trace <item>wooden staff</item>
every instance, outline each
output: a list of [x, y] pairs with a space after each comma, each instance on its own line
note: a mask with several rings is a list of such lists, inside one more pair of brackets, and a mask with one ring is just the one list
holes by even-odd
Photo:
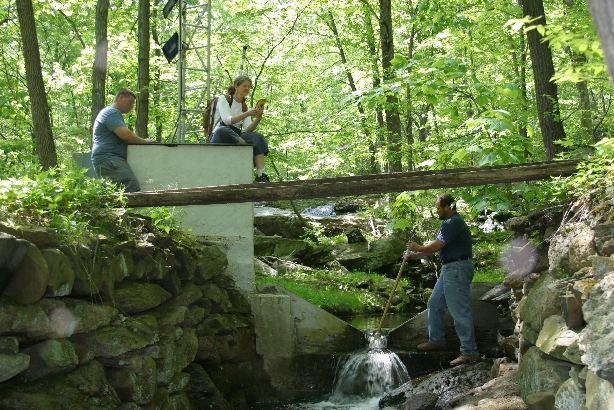
[[377, 334], [381, 333], [381, 329], [391, 303], [393, 297], [396, 292], [401, 276], [407, 261], [407, 251], [405, 251], [403, 257], [402, 263], [399, 269], [394, 286], [392, 292], [389, 297], [382, 316], [379, 323], [378, 328], [376, 332]]

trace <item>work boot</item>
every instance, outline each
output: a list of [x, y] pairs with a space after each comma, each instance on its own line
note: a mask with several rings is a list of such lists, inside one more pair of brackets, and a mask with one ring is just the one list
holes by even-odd
[[266, 173], [262, 173], [261, 175], [257, 176], [256, 177], [254, 182], [259, 183], [266, 183], [271, 181]]
[[417, 349], [420, 351], [432, 351], [443, 350], [445, 347], [445, 343], [433, 343], [429, 341], [427, 342], [421, 343], [417, 345]]
[[450, 362], [450, 366], [457, 366], [462, 364], [471, 363], [478, 361], [481, 359], [479, 355], [468, 355], [462, 354]]

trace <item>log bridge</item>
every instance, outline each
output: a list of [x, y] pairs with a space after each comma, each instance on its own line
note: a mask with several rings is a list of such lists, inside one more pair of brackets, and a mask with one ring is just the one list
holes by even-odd
[[180, 206], [217, 204], [336, 197], [398, 192], [520, 182], [545, 179], [572, 175], [577, 169], [578, 161], [557, 161], [548, 162], [494, 166], [378, 174], [280, 182], [226, 185], [158, 191], [141, 192], [125, 194], [128, 207]]

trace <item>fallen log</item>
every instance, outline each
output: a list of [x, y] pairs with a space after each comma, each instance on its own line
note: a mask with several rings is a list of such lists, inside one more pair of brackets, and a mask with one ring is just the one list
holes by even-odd
[[576, 171], [577, 161], [557, 161], [551, 162], [452, 169], [379, 174], [266, 183], [228, 185], [156, 191], [140, 192], [125, 194], [128, 207], [176, 206], [190, 205], [200, 205], [296, 199], [323, 198], [434, 189], [519, 182], [546, 179], [559, 176], [569, 176]]

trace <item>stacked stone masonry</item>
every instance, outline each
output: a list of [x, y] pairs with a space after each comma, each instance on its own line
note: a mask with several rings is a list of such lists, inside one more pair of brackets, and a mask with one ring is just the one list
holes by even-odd
[[225, 254], [215, 245], [195, 242], [189, 246], [180, 244], [169, 238], [148, 234], [141, 239], [112, 244], [103, 237], [88, 245], [70, 246], [62, 244], [54, 234], [43, 229], [10, 228], [0, 225], [0, 408], [12, 409], [109, 408], [133, 409], [244, 408], [266, 396], [269, 384], [262, 370], [262, 359], [256, 354], [253, 320], [248, 300], [235, 288], [233, 279], [223, 273], [227, 263]]
[[[567, 215], [567, 220], [546, 240], [549, 244], [547, 257], [548, 269], [541, 272], [533, 272], [520, 278], [508, 278], [507, 282], [512, 288], [512, 304], [519, 344], [515, 354], [519, 357], [518, 385], [521, 396], [530, 408], [550, 409], [611, 409], [614, 402], [614, 289], [614, 203], [610, 201], [589, 212]], [[516, 220], [515, 226], [523, 226]]]

